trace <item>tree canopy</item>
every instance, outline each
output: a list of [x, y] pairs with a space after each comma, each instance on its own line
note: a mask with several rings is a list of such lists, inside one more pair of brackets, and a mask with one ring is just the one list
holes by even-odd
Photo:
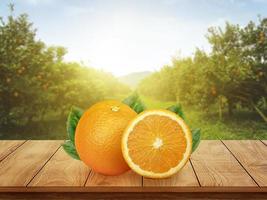
[[218, 105], [218, 111], [222, 116], [222, 110], [226, 105], [230, 114], [232, 114], [234, 107], [239, 106], [254, 109], [260, 114], [263, 119], [267, 122], [266, 116], [261, 109], [266, 109], [267, 87], [267, 19], [260, 19], [258, 23], [250, 22], [244, 27], [226, 22], [225, 27], [212, 27], [208, 29], [207, 38], [211, 48], [211, 52], [207, 53], [200, 49], [196, 49], [192, 57], [173, 59], [172, 65], [163, 67], [160, 71], [154, 73], [142, 81], [139, 86], [139, 91], [144, 94], [155, 97], [161, 100], [174, 100], [188, 105], [201, 107], [207, 109], [213, 105]]
[[16, 17], [13, 14], [13, 6], [10, 7], [12, 12], [5, 21], [2, 17], [0, 23], [0, 125], [11, 124], [23, 124], [31, 122], [34, 119], [42, 119], [47, 113], [51, 112], [57, 115], [64, 115], [68, 109], [73, 105], [79, 105], [80, 107], [87, 108], [93, 103], [117, 93], [123, 94], [129, 92], [129, 88], [121, 83], [111, 74], [88, 67], [78, 63], [65, 62], [63, 58], [67, 51], [64, 47], [54, 46], [48, 46], [36, 37], [36, 30], [29, 21], [27, 15], [23, 14]]

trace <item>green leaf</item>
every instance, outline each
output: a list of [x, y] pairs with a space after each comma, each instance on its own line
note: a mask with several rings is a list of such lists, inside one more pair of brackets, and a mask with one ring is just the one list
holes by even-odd
[[181, 118], [185, 120], [185, 116], [183, 111], [182, 108], [181, 104], [176, 104], [174, 105], [173, 105], [167, 108], [167, 110], [171, 111], [175, 113], [181, 117]]
[[75, 132], [77, 124], [83, 113], [82, 109], [81, 109], [77, 107], [74, 106], [72, 107], [67, 120], [67, 131], [70, 141], [74, 144], [75, 144], [74, 140], [75, 136]]
[[[197, 148], [200, 142], [201, 138], [201, 129], [193, 129], [192, 131], [191, 129], [192, 135], [192, 152], [194, 152]], [[185, 120], [185, 116], [183, 110], [182, 111], [182, 107], [180, 104], [177, 104], [173, 105], [166, 109], [173, 112], [180, 116], [181, 118]]]
[[68, 140], [63, 144], [62, 145], [62, 146], [66, 153], [72, 157], [73, 158], [77, 160], [80, 160], [80, 158], [76, 150], [75, 146], [73, 142], [69, 140]]
[[135, 110], [136, 113], [139, 113], [145, 110], [146, 108], [145, 104], [142, 102], [138, 94], [136, 93], [138, 92], [134, 92], [134, 93], [122, 101], [122, 102], [126, 104], [134, 110]]
[[201, 129], [194, 129], [190, 132], [192, 132], [192, 153], [196, 150], [200, 142], [201, 138]]

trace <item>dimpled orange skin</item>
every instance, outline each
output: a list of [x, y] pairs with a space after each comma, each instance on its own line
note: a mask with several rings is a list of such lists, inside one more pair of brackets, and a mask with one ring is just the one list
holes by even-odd
[[121, 137], [128, 123], [138, 114], [128, 106], [118, 101], [112, 100], [98, 102], [88, 109], [82, 116], [78, 123], [75, 133], [75, 145], [78, 153], [82, 161], [87, 165], [92, 168], [93, 171], [106, 175], [118, 175], [123, 173], [130, 169], [124, 160], [121, 149]]

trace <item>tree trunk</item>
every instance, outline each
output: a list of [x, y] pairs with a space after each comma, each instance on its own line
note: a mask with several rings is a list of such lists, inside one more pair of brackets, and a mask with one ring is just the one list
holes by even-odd
[[222, 120], [222, 100], [220, 96], [219, 99], [219, 119]]
[[265, 115], [252, 101], [251, 104], [252, 106], [256, 111], [267, 124], [267, 116], [265, 116]]
[[44, 119], [46, 112], [46, 108], [44, 109], [43, 110], [41, 113], [40, 121], [44, 121]]
[[26, 123], [27, 125], [32, 124], [34, 116], [35, 115], [30, 115], [28, 118]]
[[10, 102], [10, 96], [8, 92], [7, 95], [3, 95], [3, 103], [4, 107], [3, 107], [4, 109], [2, 110], [4, 118], [5, 118], [4, 123], [6, 125], [11, 124], [11, 119], [10, 114], [12, 107], [11, 103]]
[[231, 116], [233, 115], [233, 102], [230, 100], [228, 100], [228, 115]]
[[65, 116], [65, 109], [63, 107], [60, 112], [60, 117], [62, 120]]

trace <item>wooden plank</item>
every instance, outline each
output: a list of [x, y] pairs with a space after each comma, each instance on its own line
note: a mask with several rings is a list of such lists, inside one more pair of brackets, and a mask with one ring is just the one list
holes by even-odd
[[145, 200], [162, 199], [175, 200], [179, 199], [186, 200], [215, 200], [232, 199], [236, 200], [240, 199], [245, 200], [243, 199], [254, 200], [262, 200], [266, 199], [266, 193], [238, 193], [234, 192], [230, 193], [214, 192], [190, 192], [186, 193], [166, 192], [139, 192], [135, 193], [119, 192], [79, 192], [75, 193], [67, 192], [52, 192], [54, 193], [46, 192], [44, 193], [40, 192], [36, 192], [32, 193], [28, 192], [22, 193], [0, 193], [0, 199], [3, 200], [36, 200], [73, 200], [77, 199], [82, 200], [106, 199], [119, 200], [130, 200], [128, 199], [134, 200], [138, 199], [139, 200], [143, 199]]
[[256, 183], [253, 180], [246, 172], [243, 168], [229, 151], [223, 144], [221, 141], [215, 140], [208, 140], [206, 141], [201, 141], [200, 145], [197, 150], [197, 151], [193, 153], [191, 160], [197, 176], [199, 180], [202, 187], [213, 186], [229, 186], [233, 187], [242, 186], [242, 187], [246, 186], [257, 187]]
[[91, 172], [87, 181], [86, 184], [87, 187], [106, 186], [111, 186], [111, 187], [115, 186], [130, 187], [138, 187], [142, 186], [142, 177], [138, 175], [132, 171], [129, 171], [121, 175], [117, 176], [105, 176], [95, 172], [91, 171]]
[[[69, 157], [59, 146], [63, 141], [27, 141], [0, 162], [0, 199], [2, 192], [32, 192], [40, 192], [41, 198], [44, 192], [72, 192], [74, 196], [83, 193], [89, 194], [99, 192], [113, 195], [112, 192], [143, 192], [142, 195], [147, 192], [154, 193], [156, 198], [160, 192], [170, 192], [180, 196], [184, 193], [199, 192], [206, 194], [210, 192], [236, 192], [245, 192], [247, 193], [258, 192], [267, 194], [267, 186], [259, 187], [246, 171], [259, 183], [266, 180], [266, 146], [260, 141], [250, 141], [237, 141], [242, 144], [236, 147], [236, 143], [230, 144], [235, 148], [238, 153], [235, 153], [227, 143], [233, 141], [224, 141], [225, 145], [219, 141], [202, 141], [197, 151], [193, 153], [191, 160], [192, 166], [189, 161], [181, 172], [168, 179], [155, 180], [143, 178], [143, 183], [144, 187], [142, 187], [142, 177], [130, 171], [120, 176], [106, 176], [92, 172], [88, 175], [89, 169], [84, 164]], [[199, 187], [194, 171], [194, 169], [196, 173], [202, 187]], [[256, 175], [250, 172], [249, 167], [254, 171], [258, 171]], [[242, 159], [239, 159], [238, 154], [241, 154]], [[259, 181], [254, 177], [260, 176]], [[0, 141], [0, 149], [3, 148]], [[86, 187], [83, 186], [86, 180]]]
[[264, 145], [261, 141], [255, 140], [241, 140], [237, 141], [231, 140], [224, 140], [223, 142], [229, 149], [240, 162], [247, 171], [253, 178], [258, 184], [259, 186], [263, 187], [267, 187], [267, 146]]
[[25, 140], [1, 140], [0, 143], [0, 162], [5, 158], [11, 153], [15, 150], [25, 142]]
[[165, 186], [176, 187], [199, 187], [199, 184], [197, 179], [195, 175], [191, 164], [188, 162], [180, 172], [179, 172], [175, 175], [169, 178], [163, 179], [154, 179], [144, 178], [143, 180], [143, 184], [145, 187], [158, 186], [162, 186], [167, 187]]
[[89, 167], [88, 167], [81, 161], [76, 160], [67, 155], [62, 146], [45, 166], [36, 176], [30, 183], [27, 187], [34, 187], [39, 186], [37, 187], [54, 186], [60, 187], [65, 186], [84, 186], [86, 179], [87, 178], [90, 171]]
[[44, 141], [46, 140], [40, 141], [28, 141], [20, 148], [5, 159], [0, 163], [0, 186], [7, 186], [11, 187], [16, 186], [26, 186], [33, 177], [34, 177], [47, 161], [59, 147], [62, 141]]
[[177, 186], [171, 187], [172, 186], [166, 187], [152, 187], [130, 186], [89, 186], [85, 187], [75, 186], [60, 186], [58, 187], [54, 186], [32, 187], [27, 187], [22, 186], [18, 187], [0, 187], [0, 194], [4, 192], [16, 193], [23, 192], [33, 193], [37, 192], [42, 193], [50, 192], [51, 193], [55, 192], [68, 193], [93, 193], [100, 192], [104, 193], [109, 192], [126, 192], [130, 193], [137, 192], [153, 192], [151, 193], [168, 192], [182, 193], [201, 192], [205, 193], [214, 192], [223, 192], [228, 193], [235, 192], [243, 193], [241, 192], [250, 193], [256, 192], [263, 193], [267, 193], [267, 187], [246, 187], [248, 186], [238, 187], [233, 186], [225, 187], [213, 187], [215, 186], [209, 187], [175, 187]]

